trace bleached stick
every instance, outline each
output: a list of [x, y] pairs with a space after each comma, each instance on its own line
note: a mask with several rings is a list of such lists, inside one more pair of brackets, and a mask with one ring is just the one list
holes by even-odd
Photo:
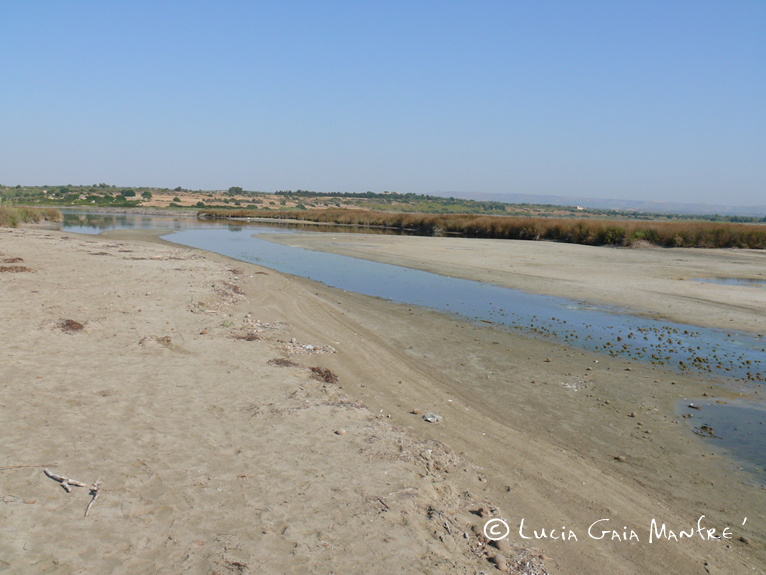
[[71, 487], [73, 486], [89, 488], [92, 498], [85, 510], [85, 518], [89, 515], [90, 510], [92, 506], [98, 498], [100, 494], [100, 488], [101, 478], [100, 478], [90, 486], [80, 482], [55, 473], [46, 468], [44, 470], [45, 475], [54, 480], [60, 482], [62, 487], [67, 491], [67, 493], [71, 492]]
[[99, 478], [91, 487], [91, 493], [93, 496], [86, 509], [85, 513], [85, 517], [87, 517], [89, 513], [91, 507], [99, 496], [100, 494], [100, 485], [101, 479]]
[[86, 487], [89, 486], [85, 484], [76, 480], [70, 479], [52, 472], [45, 467], [44, 472], [48, 477], [61, 483], [62, 486], [68, 493], [71, 492], [71, 486]]

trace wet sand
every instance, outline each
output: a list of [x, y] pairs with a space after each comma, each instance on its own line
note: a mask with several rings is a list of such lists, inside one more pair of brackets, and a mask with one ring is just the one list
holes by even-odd
[[[24, 228], [0, 233], [0, 257], [20, 257], [34, 272], [2, 275], [0, 297], [4, 349], [0, 419], [5, 438], [0, 484], [3, 494], [0, 565], [13, 573], [48, 568], [50, 572], [289, 572], [472, 573], [496, 570], [487, 559], [498, 551], [484, 546], [472, 528], [484, 525], [479, 508], [509, 521], [512, 544], [541, 548], [550, 573], [757, 573], [765, 563], [763, 489], [698, 438], [673, 413], [674, 400], [711, 390], [708, 382], [459, 321], [437, 314], [338, 290], [204, 252], [144, 241], [152, 234], [123, 231], [102, 238]], [[703, 542], [698, 538], [648, 543], [651, 518], [675, 531], [691, 529], [702, 514], [706, 526], [732, 529], [733, 539]], [[86, 519], [87, 489], [75, 488], [70, 495], [41, 473], [44, 466], [89, 484], [101, 476], [103, 491]], [[587, 526], [604, 517], [619, 532], [634, 530], [640, 541], [590, 540]], [[522, 517], [526, 533], [571, 530], [578, 540], [523, 540], [517, 531]], [[315, 379], [308, 367], [326, 367], [339, 376], [336, 384]], [[66, 334], [59, 325], [66, 318], [83, 323], [83, 330]], [[429, 410], [443, 417], [433, 425], [421, 418]], [[298, 364], [284, 368], [268, 361], [277, 359]], [[530, 559], [518, 549], [506, 556]]]

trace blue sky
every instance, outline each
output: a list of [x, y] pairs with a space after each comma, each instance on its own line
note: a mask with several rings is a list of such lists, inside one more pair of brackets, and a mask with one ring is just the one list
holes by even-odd
[[0, 1], [0, 184], [108, 184], [219, 189], [235, 186], [264, 191], [276, 190], [524, 193], [736, 204], [766, 204], [766, 1], [478, 1], [214, 2]]

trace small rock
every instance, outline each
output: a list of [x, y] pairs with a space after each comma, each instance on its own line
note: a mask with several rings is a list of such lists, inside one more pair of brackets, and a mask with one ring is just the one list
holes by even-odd
[[634, 370], [630, 367], [629, 367], [624, 370], [626, 371], [632, 371]]
[[625, 462], [627, 460], [626, 456], [622, 455], [615, 457], [615, 459], [621, 462]]
[[749, 545], [752, 543], [751, 539], [745, 536], [742, 536], [738, 539], [742, 542], [748, 545]]
[[37, 499], [25, 499], [22, 501], [26, 504], [30, 505], [35, 504], [37, 503]]
[[208, 331], [206, 329], [202, 329], [204, 330], [201, 330], [200, 335], [204, 335], [208, 334]]
[[503, 571], [507, 571], [508, 569], [507, 560], [503, 555], [498, 553], [491, 559], [492, 563], [494, 563], [498, 570]]
[[499, 540], [493, 541], [495, 546], [501, 553], [506, 554], [510, 554], [512, 551], [512, 547], [510, 543], [507, 538], [504, 538]]
[[424, 420], [430, 423], [434, 423], [442, 420], [442, 417], [432, 412], [427, 412], [423, 417]]
[[694, 405], [693, 403], [689, 405], [689, 408], [697, 410], [701, 410], [701, 406]]
[[416, 415], [421, 413], [421, 410], [416, 408], [417, 409], [413, 409], [411, 413]]
[[630, 417], [635, 418], [636, 418], [638, 414], [634, 411], [635, 412], [631, 412]]
[[342, 428], [340, 428], [334, 432], [336, 433], [334, 434], [339, 435], [344, 435], [346, 432], [346, 430]]
[[552, 362], [552, 359], [549, 357], [545, 359], [545, 362], [549, 362], [548, 363]]
[[480, 517], [485, 518], [489, 517], [490, 514], [486, 507], [481, 507], [478, 509], [478, 513]]

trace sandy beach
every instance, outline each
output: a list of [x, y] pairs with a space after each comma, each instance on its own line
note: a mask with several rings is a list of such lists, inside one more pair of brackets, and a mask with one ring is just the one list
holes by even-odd
[[[120, 231], [93, 237], [31, 227], [0, 231], [0, 257], [28, 270], [0, 274], [1, 366], [0, 426], [4, 436], [0, 475], [0, 573], [493, 573], [506, 565], [511, 573], [723, 574], [764, 573], [765, 491], [746, 473], [694, 435], [673, 411], [676, 399], [714, 391], [710, 381], [587, 352], [332, 288], [224, 257], [163, 242], [148, 232]], [[654, 316], [758, 332], [766, 309], [766, 290], [732, 291], [730, 287], [681, 280], [688, 277], [758, 277], [765, 258], [761, 252], [705, 250], [620, 250], [556, 244], [475, 240], [338, 234], [320, 242], [305, 235], [280, 236], [284, 242], [496, 283], [534, 292], [629, 306]], [[722, 539], [650, 537], [652, 519], [676, 533], [693, 530], [700, 524], [732, 535]], [[489, 518], [503, 518], [511, 528], [507, 546], [490, 546], [481, 531]], [[68, 494], [44, 469], [90, 485], [100, 478], [99, 496], [84, 517], [94, 492], [77, 486]], [[428, 411], [442, 416], [435, 424], [422, 419]]]

